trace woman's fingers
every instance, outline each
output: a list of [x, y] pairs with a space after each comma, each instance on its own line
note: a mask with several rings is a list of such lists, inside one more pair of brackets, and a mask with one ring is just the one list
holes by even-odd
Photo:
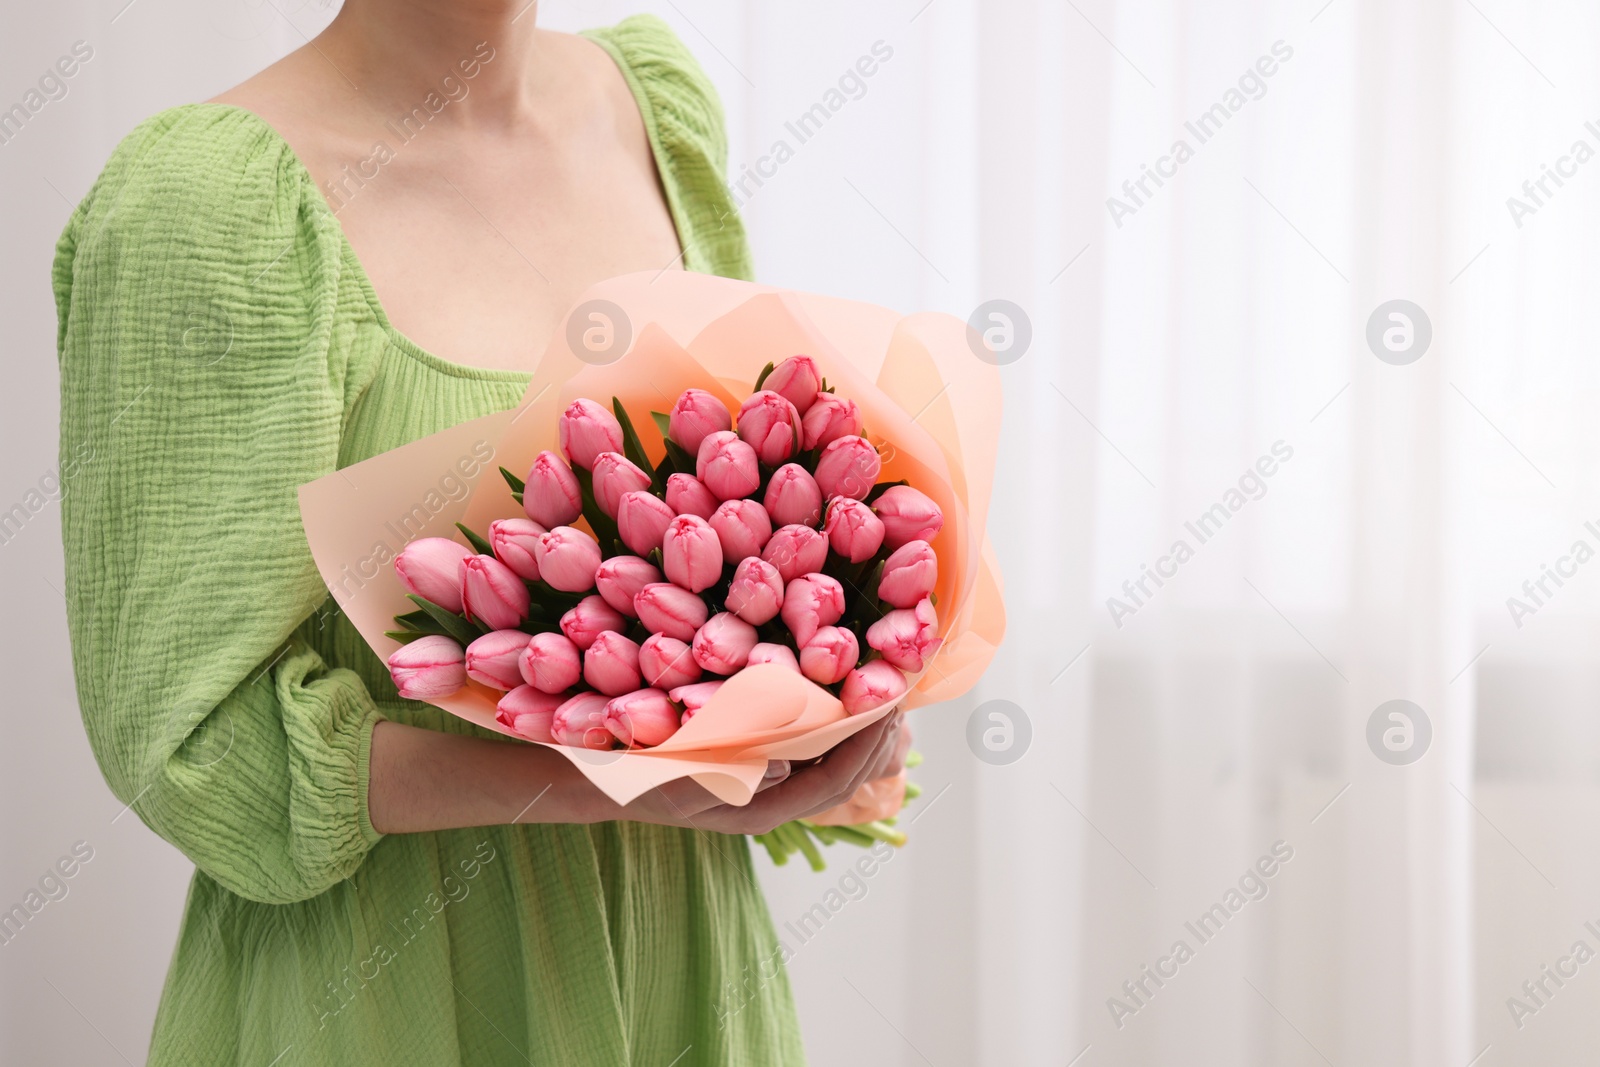
[[902, 771], [912, 742], [912, 732], [908, 723], [901, 721], [894, 743], [879, 760], [868, 780], [872, 781], [883, 778], [893, 777]]

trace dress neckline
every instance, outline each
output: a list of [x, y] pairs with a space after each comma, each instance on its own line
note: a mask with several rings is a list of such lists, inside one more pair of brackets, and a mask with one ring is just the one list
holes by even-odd
[[[353, 269], [355, 280], [390, 345], [422, 365], [448, 376], [471, 380], [527, 384], [532, 378], [532, 371], [474, 366], [438, 356], [419, 345], [393, 325], [360, 258], [346, 236], [335, 212], [327, 205], [319, 186], [293, 147], [277, 128], [256, 112], [234, 104], [202, 102], [183, 105], [188, 108], [211, 108], [237, 113], [258, 126], [277, 143], [312, 190], [337, 228], [340, 236], [342, 258]], [[671, 178], [671, 163], [662, 146], [654, 108], [643, 85], [619, 48], [596, 31], [586, 30], [577, 34], [601, 48], [614, 62], [628, 86], [645, 127], [657, 175], [680, 246], [679, 260], [686, 259], [689, 244], [685, 242], [685, 220], [678, 188]]]

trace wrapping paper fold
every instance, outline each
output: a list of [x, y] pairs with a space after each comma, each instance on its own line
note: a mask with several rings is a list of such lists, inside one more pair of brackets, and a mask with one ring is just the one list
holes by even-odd
[[[470, 421], [335, 472], [299, 488], [303, 524], [317, 567], [346, 615], [381, 659], [400, 646], [385, 634], [395, 615], [413, 608], [389, 564], [409, 540], [430, 535], [461, 539], [456, 521], [482, 533], [494, 519], [523, 514], [497, 467], [523, 475], [541, 450], [558, 451], [557, 417], [576, 398], [621, 399], [653, 461], [665, 450], [650, 411], [665, 411], [688, 386], [711, 390], [736, 411], [764, 365], [798, 353], [811, 354], [835, 391], [860, 406], [869, 438], [883, 454], [882, 480], [905, 479], [939, 503], [947, 519], [933, 545], [941, 564], [936, 592], [943, 645], [900, 703], [907, 708], [956, 698], [970, 688], [986, 668], [1005, 631], [1000, 573], [985, 534], [1001, 408], [997, 369], [974, 355], [967, 324], [949, 315], [926, 313], [904, 317], [883, 307], [672, 270], [619, 276], [588, 289], [567, 319], [605, 300], [623, 313], [631, 342], [622, 356], [602, 365], [568, 339], [583, 335], [563, 320], [535, 370], [518, 407]], [[550, 744], [620, 804], [668, 781], [689, 775], [724, 802], [742, 806], [760, 784], [768, 759], [813, 759], [893, 709], [888, 705], [850, 717], [831, 693], [783, 667], [764, 665], [739, 672], [666, 743], [649, 750], [599, 752]], [[517, 736], [495, 720], [498, 692], [470, 681], [467, 688], [435, 704], [489, 731]], [[440, 493], [445, 476], [467, 486], [467, 493]]]

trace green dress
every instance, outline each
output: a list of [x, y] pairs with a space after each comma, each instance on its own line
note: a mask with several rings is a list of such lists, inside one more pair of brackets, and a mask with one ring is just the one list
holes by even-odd
[[[429, 705], [400, 700], [380, 661], [337, 610], [315, 570], [299, 520], [296, 487], [331, 471], [520, 400], [528, 375], [452, 365], [421, 350], [394, 331], [317, 186], [282, 139], [256, 115], [202, 103], [152, 117], [122, 143], [63, 233], [54, 269], [62, 385], [62, 454], [72, 473], [62, 507], [77, 694], [93, 751], [113, 792], [197, 866], [154, 1029], [150, 1065], [644, 1065], [799, 1064], [804, 1057], [779, 947], [744, 838], [639, 824], [523, 825], [383, 837], [368, 822], [366, 795], [370, 731], [381, 718], [459, 734], [477, 729]], [[719, 103], [703, 72], [662, 21], [638, 16], [589, 35], [619, 63], [642, 110], [688, 269], [747, 277], [748, 249], [722, 178], [727, 146]]]

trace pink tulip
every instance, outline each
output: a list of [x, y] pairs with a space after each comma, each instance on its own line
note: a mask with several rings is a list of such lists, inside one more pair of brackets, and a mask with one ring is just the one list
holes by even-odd
[[722, 679], [676, 687], [668, 692], [669, 699], [683, 706], [682, 722], [687, 723], [693, 715], [708, 703], [720, 687], [725, 683]]
[[718, 501], [699, 479], [687, 473], [675, 473], [668, 476], [665, 496], [666, 502], [674, 514], [693, 514], [708, 520], [717, 507]]
[[600, 596], [592, 595], [582, 599], [572, 608], [562, 615], [559, 624], [563, 633], [578, 649], [587, 651], [601, 634], [608, 632], [620, 633], [627, 628], [626, 619]]
[[859, 659], [859, 646], [854, 633], [847, 629], [834, 626], [824, 626], [819, 628], [801, 648], [799, 659], [802, 674], [821, 685], [828, 685], [842, 681], [856, 665]]
[[724, 612], [713, 615], [697, 632], [692, 641], [692, 653], [697, 663], [711, 673], [729, 675], [745, 666], [749, 653], [757, 642], [757, 634], [754, 627], [731, 613]]
[[913, 608], [933, 591], [937, 580], [937, 557], [926, 541], [912, 540], [897, 548], [885, 561], [877, 592], [878, 598], [896, 608]]
[[596, 690], [609, 696], [617, 696], [641, 687], [642, 679], [639, 667], [639, 645], [621, 634], [608, 630], [597, 635], [584, 654], [583, 676], [585, 681]]
[[741, 560], [735, 570], [724, 605], [731, 612], [750, 624], [759, 626], [776, 617], [784, 601], [784, 584], [777, 567], [754, 556]]
[[591, 400], [581, 398], [572, 402], [559, 418], [558, 429], [561, 448], [572, 463], [585, 469], [591, 469], [599, 455], [604, 452], [621, 452], [623, 445], [623, 433], [619, 422], [610, 410]]
[[864, 498], [874, 486], [881, 470], [881, 458], [877, 450], [862, 436], [850, 436], [836, 439], [824, 447], [815, 471], [815, 477], [825, 497], [842, 496], [858, 499]]
[[542, 692], [529, 685], [521, 685], [506, 693], [498, 702], [496, 717], [497, 721], [525, 739], [553, 744], [552, 724], [555, 710], [564, 700], [560, 697]]
[[840, 698], [846, 714], [854, 715], [897, 701], [907, 692], [908, 684], [904, 674], [884, 660], [873, 660], [850, 671], [841, 687]]
[[761, 462], [773, 467], [782, 463], [798, 452], [800, 440], [800, 416], [794, 404], [776, 392], [769, 389], [757, 392], [748, 397], [741, 406], [737, 422], [737, 431], [740, 438], [754, 448]]
[[509, 691], [524, 683], [519, 668], [520, 657], [529, 645], [530, 635], [521, 630], [495, 630], [478, 638], [466, 646], [464, 663], [467, 676], [481, 683], [502, 691]]
[[465, 686], [467, 679], [464, 663], [464, 652], [459, 644], [446, 636], [430, 635], [404, 645], [389, 657], [387, 662], [393, 682], [402, 698], [414, 700], [427, 700], [451, 695]]
[[731, 566], [748, 557], [758, 555], [772, 534], [772, 521], [763, 507], [753, 499], [723, 501], [707, 522], [717, 535], [722, 554], [722, 561]]
[[638, 657], [640, 672], [647, 684], [662, 689], [671, 689], [697, 681], [701, 675], [701, 668], [694, 659], [689, 645], [683, 641], [663, 634], [653, 634], [640, 645]]
[[696, 454], [704, 438], [710, 434], [732, 429], [732, 418], [726, 406], [714, 395], [704, 390], [691, 388], [680, 395], [669, 414], [669, 437], [691, 454]]
[[575, 685], [581, 675], [581, 652], [577, 645], [562, 633], [547, 632], [533, 635], [519, 660], [519, 670], [523, 680], [535, 689], [545, 694], [559, 694]]
[[606, 707], [609, 699], [603, 694], [592, 692], [583, 692], [568, 699], [557, 707], [552, 716], [551, 729], [555, 742], [563, 745], [603, 750], [613, 748], [616, 740], [605, 726]]
[[762, 383], [762, 388], [777, 393], [792, 403], [801, 414], [805, 413], [818, 397], [821, 384], [821, 376], [814, 361], [810, 356], [802, 354], [790, 357], [778, 363]]
[[763, 499], [765, 509], [774, 524], [815, 526], [821, 516], [822, 494], [814, 478], [800, 464], [788, 463], [778, 468], [770, 480]]
[[827, 559], [828, 541], [819, 531], [808, 526], [786, 525], [775, 531], [762, 552], [762, 558], [775, 565], [786, 584], [803, 574], [821, 570]]
[[615, 697], [607, 704], [605, 722], [606, 728], [626, 747], [652, 746], [661, 744], [676, 732], [680, 724], [680, 715], [666, 693], [658, 688], [645, 688]]
[[601, 553], [598, 544], [589, 534], [572, 527], [562, 526], [549, 530], [539, 541], [536, 553], [540, 575], [552, 588], [565, 592], [584, 592], [594, 587], [596, 572], [601, 562]]
[[634, 605], [640, 622], [653, 633], [660, 633], [686, 642], [692, 639], [695, 633], [707, 620], [708, 609], [703, 599], [696, 594], [670, 583], [653, 583], [646, 586], [636, 595]]
[[563, 460], [554, 452], [542, 451], [536, 458], [526, 478], [523, 497], [523, 505], [528, 517], [547, 529], [556, 526], [569, 525], [581, 515], [581, 490], [575, 475]]
[[661, 547], [663, 535], [674, 514], [670, 506], [659, 498], [646, 491], [634, 491], [623, 494], [619, 501], [616, 516], [620, 538], [630, 550], [642, 556]]
[[941, 510], [933, 500], [911, 486], [899, 485], [888, 489], [879, 496], [874, 505], [874, 510], [885, 526], [886, 533], [885, 540], [891, 549], [897, 549], [914, 540], [931, 542], [942, 529], [944, 520]]
[[399, 580], [408, 591], [452, 612], [459, 613], [462, 609], [460, 570], [462, 562], [474, 555], [472, 550], [450, 539], [438, 537], [417, 539], [407, 545], [395, 559], [393, 565]]
[[781, 613], [783, 620], [795, 638], [797, 646], [803, 649], [820, 627], [833, 625], [842, 617], [845, 606], [843, 587], [836, 579], [821, 573], [810, 573], [797, 577], [786, 585]]
[[865, 634], [867, 645], [880, 653], [884, 660], [908, 673], [920, 673], [925, 669], [926, 661], [941, 644], [941, 640], [937, 635], [937, 614], [930, 599], [923, 598], [915, 608], [890, 611], [869, 626]]
[[869, 506], [859, 500], [848, 497], [837, 497], [830, 501], [824, 530], [834, 552], [854, 563], [859, 563], [872, 557], [879, 551], [885, 536], [884, 524]]
[[833, 441], [848, 436], [859, 436], [863, 428], [863, 420], [858, 407], [853, 401], [841, 398], [832, 393], [821, 393], [805, 412], [802, 421], [803, 446], [807, 451], [824, 447]]
[[744, 498], [754, 493], [760, 485], [760, 472], [756, 450], [730, 431], [720, 431], [706, 436], [700, 445], [696, 461], [696, 475], [711, 493], [720, 500]]
[[521, 578], [529, 581], [538, 580], [537, 546], [546, 529], [530, 519], [523, 518], [495, 519], [489, 526], [488, 539], [495, 556]]
[[592, 485], [596, 503], [606, 515], [615, 518], [621, 495], [630, 492], [647, 490], [652, 483], [651, 476], [618, 452], [603, 452], [596, 458], [592, 473]]
[[662, 574], [657, 568], [646, 560], [636, 556], [619, 555], [603, 561], [597, 570], [595, 576], [597, 590], [608, 605], [625, 616], [636, 617], [634, 598], [645, 585], [662, 581]]
[[692, 515], [679, 515], [670, 522], [663, 537], [662, 550], [662, 568], [670, 582], [696, 593], [717, 583], [722, 577], [723, 553], [718, 535], [708, 521]]
[[800, 669], [795, 653], [786, 645], [762, 642], [757, 644], [752, 648], [746, 663], [747, 667], [768, 663], [780, 665], [799, 673]]
[[483, 623], [495, 630], [514, 629], [527, 617], [530, 606], [529, 591], [521, 578], [505, 565], [491, 556], [475, 554], [460, 563], [462, 611], [469, 620]]

